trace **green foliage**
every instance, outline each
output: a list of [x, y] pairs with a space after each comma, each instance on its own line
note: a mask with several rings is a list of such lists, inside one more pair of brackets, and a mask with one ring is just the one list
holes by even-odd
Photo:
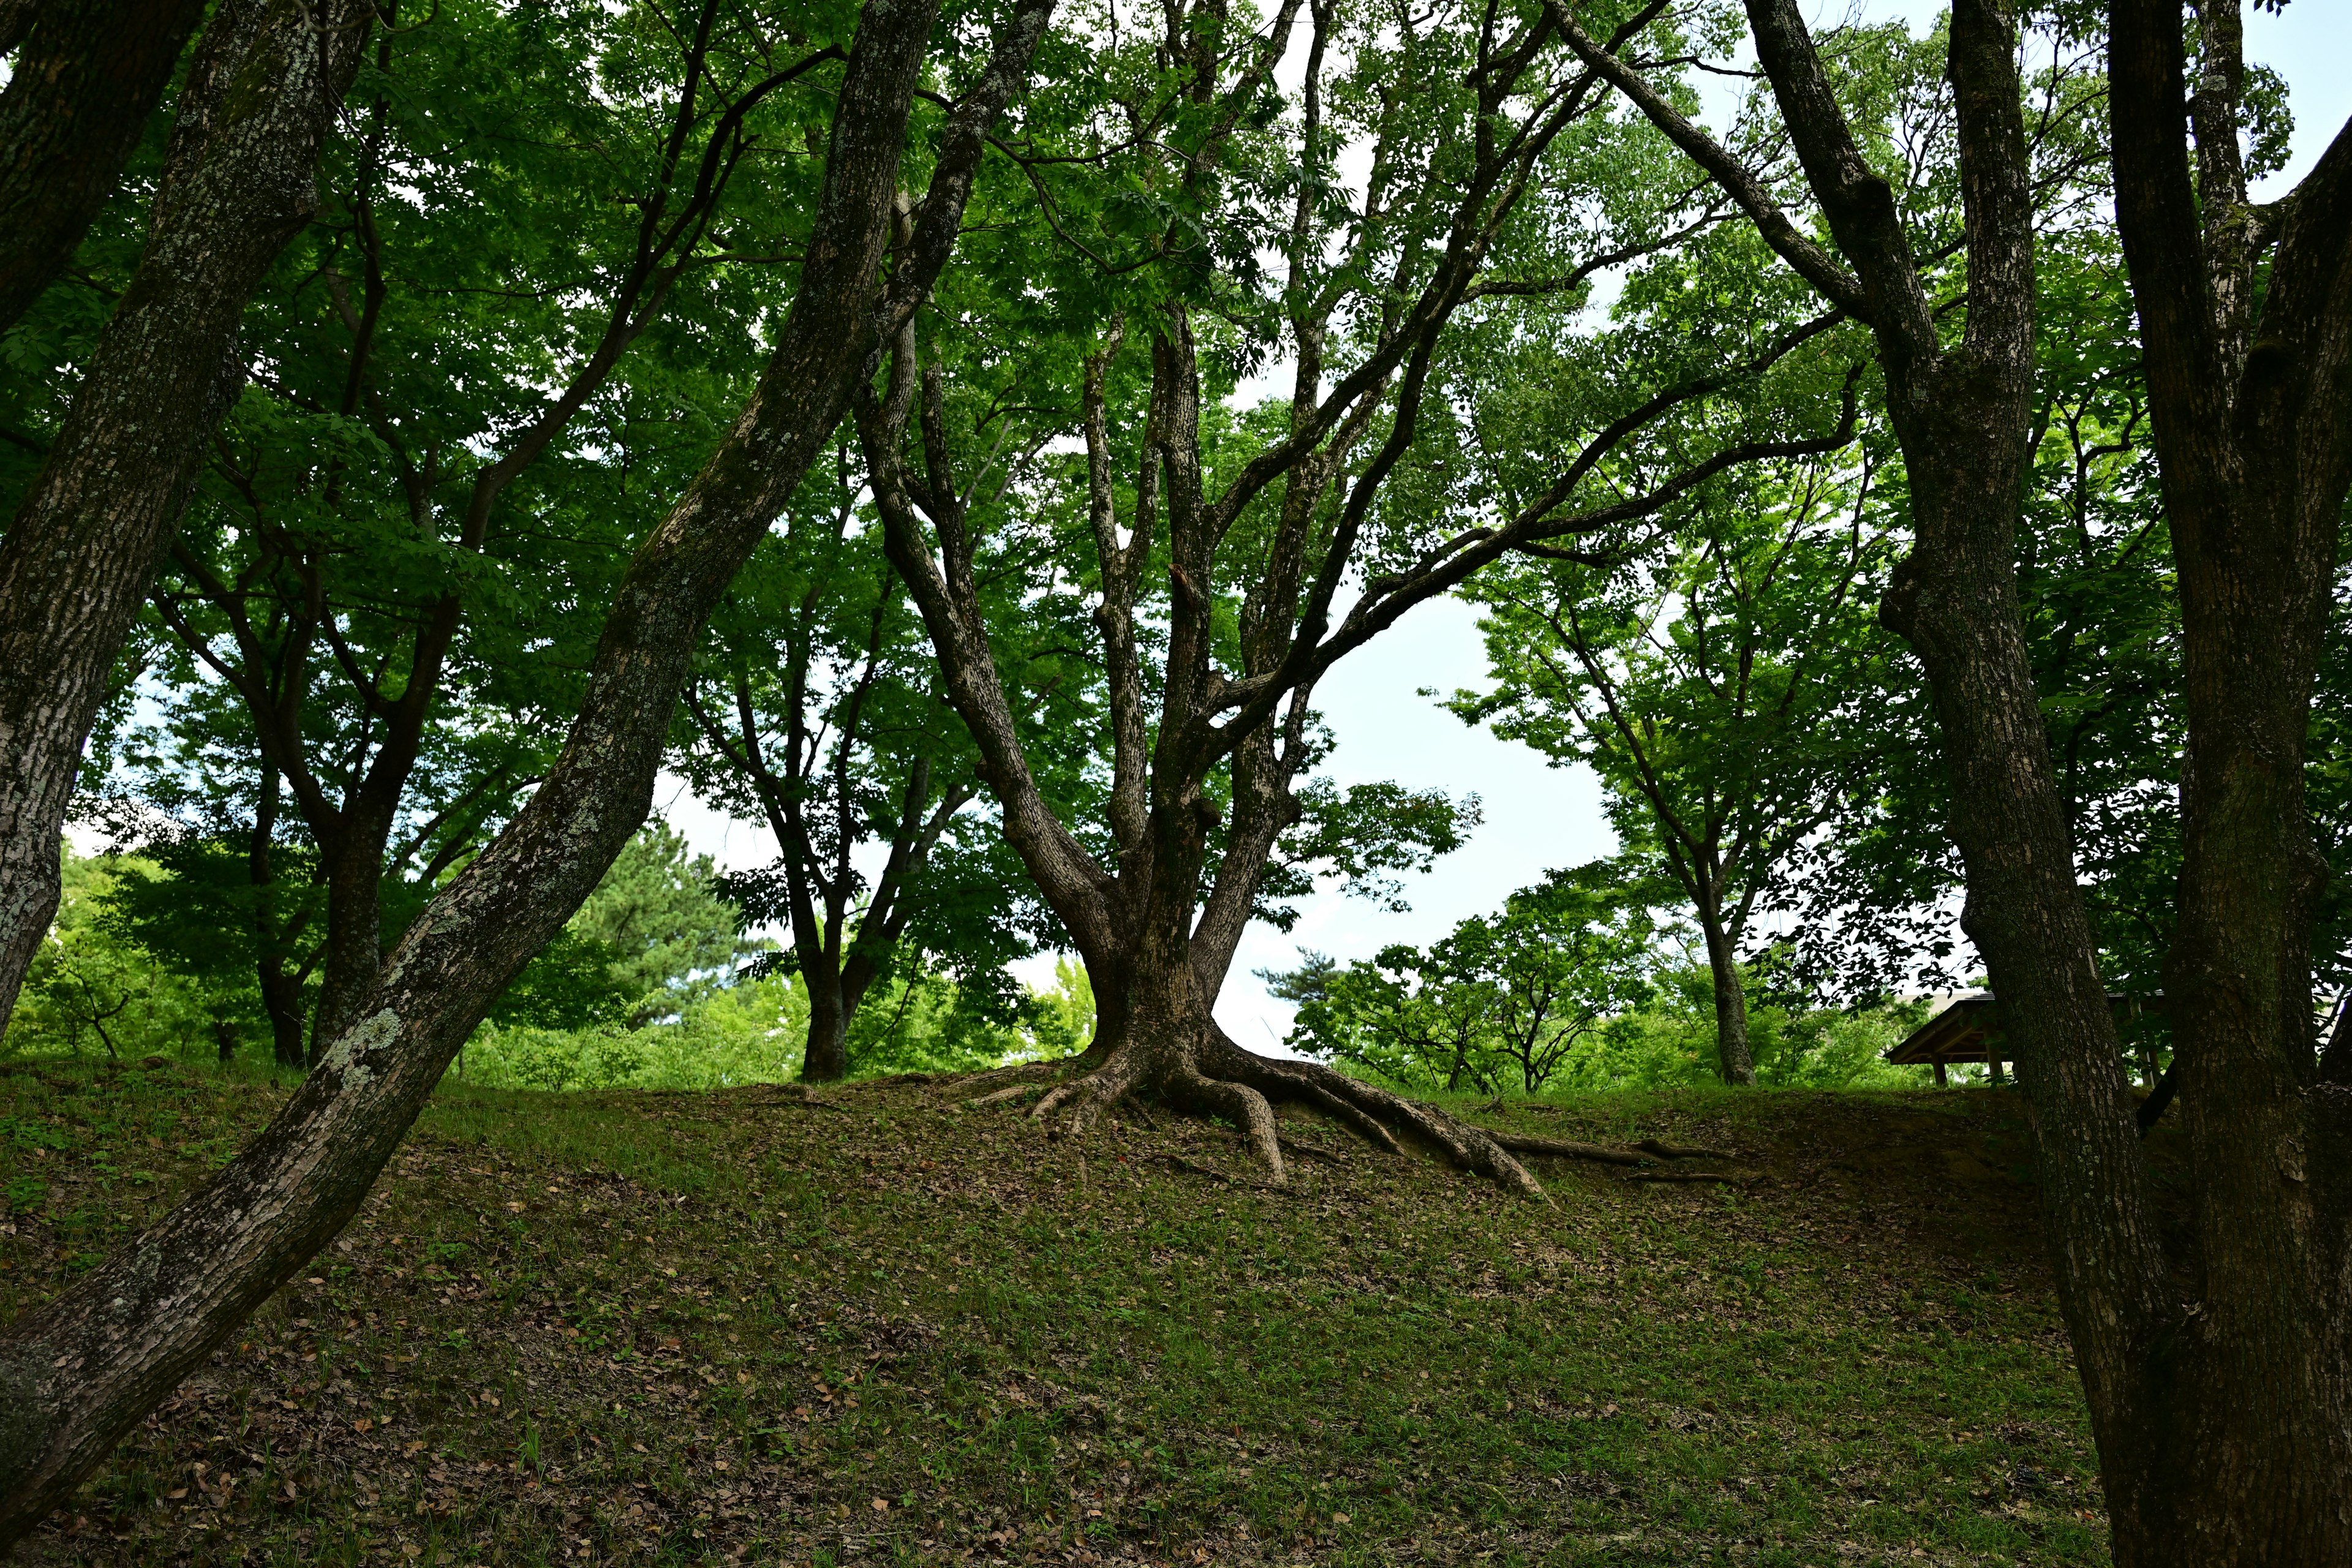
[[1309, 954], [1299, 971], [1266, 977], [1276, 993], [1303, 1000], [1288, 1043], [1308, 1054], [1338, 1060], [1410, 1087], [1537, 1093], [1577, 1067], [1615, 1023], [1647, 1000], [1655, 928], [1646, 900], [1630, 896], [1615, 867], [1605, 862], [1561, 872], [1512, 896], [1501, 914], [1468, 918], [1425, 952], [1400, 944], [1385, 949], [1370, 962], [1335, 971], [1322, 954]]
[[462, 1081], [486, 1086], [554, 1090], [630, 1087], [703, 1090], [753, 1082], [786, 1081], [796, 1075], [806, 1034], [806, 997], [790, 978], [750, 979], [692, 995], [661, 1021], [632, 1028], [608, 1023], [600, 1026], [564, 1028], [488, 1023], [469, 1041], [454, 1069]]
[[[1890, 1089], [1924, 1088], [1929, 1081], [1928, 1068], [1886, 1064], [1883, 1054], [1927, 1018], [1931, 1007], [1918, 1001], [1853, 1009], [1813, 1008], [1797, 1004], [1779, 970], [1784, 951], [1774, 947], [1742, 967], [1751, 1051], [1760, 1088], [1818, 1089]], [[1702, 956], [1663, 962], [1650, 1003], [1607, 1035], [1564, 1087], [1601, 1090], [1662, 1088], [1718, 1081], [1713, 975]]]
[[674, 1014], [730, 984], [738, 962], [771, 944], [740, 935], [740, 910], [713, 889], [717, 868], [710, 857], [693, 855], [682, 835], [656, 817], [630, 839], [566, 928], [575, 939], [612, 954], [610, 979], [631, 997], [630, 1020], [638, 1024]]
[[1839, 460], [1769, 467], [1704, 491], [1657, 549], [1606, 568], [1532, 561], [1486, 574], [1471, 590], [1481, 605], [1492, 683], [1487, 692], [1457, 692], [1454, 711], [1546, 753], [1558, 766], [1580, 762], [1597, 773], [1620, 844], [1644, 874], [1674, 889], [1702, 931], [1719, 932], [1726, 963], [1744, 945], [1750, 917], [1785, 890], [1791, 862], [1822, 826], [1869, 795], [1885, 727], [1853, 721], [1894, 679], [1891, 639], [1875, 624], [1874, 605], [1894, 555], [1885, 533], [1864, 524], [1873, 463], [1845, 454]]
[[56, 921], [30, 965], [18, 1004], [0, 1043], [10, 1056], [100, 1054], [113, 1059], [134, 1059], [152, 1053], [177, 1056], [229, 1055], [248, 1016], [241, 1010], [241, 997], [208, 987], [204, 969], [177, 967], [131, 938], [110, 908], [110, 898], [124, 880], [152, 882], [163, 879], [162, 867], [118, 857], [78, 855], [68, 844], [62, 849], [62, 895]]

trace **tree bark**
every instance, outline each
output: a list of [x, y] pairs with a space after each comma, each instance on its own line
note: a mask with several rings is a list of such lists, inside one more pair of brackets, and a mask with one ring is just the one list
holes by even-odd
[[[2352, 132], [2339, 136], [2303, 189], [2269, 220], [2245, 207], [2237, 152], [2235, 0], [2200, 5], [2206, 74], [2193, 104], [2185, 91], [2180, 11], [2164, 0], [2115, 0], [2110, 53], [2118, 214], [2147, 347], [2151, 405], [2179, 562], [2191, 741], [2182, 793], [2187, 863], [2168, 982], [2195, 1165], [2200, 1300], [2186, 1309], [2155, 1225], [2129, 1088], [2073, 869], [2067, 820], [2027, 661], [2012, 563], [2032, 375], [2032, 216], [2011, 15], [1990, 0], [1960, 0], [1950, 30], [1969, 265], [1966, 333], [1957, 349], [1942, 347], [1889, 190], [1856, 150], [1791, 0], [1748, 0], [1759, 56], [1848, 271], [1796, 230], [1750, 176], [1620, 64], [1601, 67], [1748, 210], [1769, 244], [1817, 289], [1873, 326], [1913, 490], [1916, 542], [1883, 607], [1927, 667], [1952, 775], [1952, 827], [1968, 871], [1964, 926], [1987, 960], [2033, 1119], [2043, 1212], [2063, 1308], [2094, 1424], [2118, 1565], [2352, 1562], [2352, 1422], [2346, 1359], [2352, 1099], [2315, 1073], [2306, 944], [2316, 881], [2301, 812], [2302, 734], [2352, 447]], [[2270, 221], [2281, 237], [2261, 333], [2253, 331], [2253, 255]], [[2190, 189], [2181, 130], [2196, 123], [2203, 202]]]
[[281, 247], [316, 207], [315, 171], [324, 136], [352, 73], [373, 9], [362, 0], [336, 0], [323, 12], [285, 0], [227, 0], [206, 30], [189, 76], [156, 204], [155, 234], [101, 339], [58, 436], [0, 545], [0, 1023], [4, 1023], [58, 900], [57, 847], [84, 742], [107, 689], [113, 661], [181, 515], [202, 447], [236, 394], [245, 372], [236, 351], [237, 323], [246, 302]]
[[26, 28], [15, 58], [8, 85], [0, 95], [0, 331], [13, 324], [67, 265], [113, 187], [163, 93], [184, 45], [205, 13], [204, 0], [87, 0], [81, 4], [50, 4], [35, 15], [26, 7]]
[[205, 1355], [350, 1218], [456, 1052], [499, 992], [581, 903], [644, 816], [701, 624], [838, 422], [868, 344], [921, 301], [949, 256], [988, 126], [1023, 80], [1051, 10], [1047, 0], [1022, 0], [982, 77], [951, 111], [914, 237], [876, 301], [908, 114], [936, 14], [935, 0], [868, 0], [838, 97], [822, 195], [797, 289], [760, 384], [711, 459], [638, 551], [616, 592], [581, 710], [561, 755], [520, 815], [431, 904], [399, 942], [351, 1030], [336, 1039], [269, 1128], [211, 1183], [63, 1295], [8, 1326], [0, 1347], [0, 1545], [20, 1537]]
[[254, 893], [253, 924], [257, 984], [271, 1029], [275, 1066], [299, 1072], [306, 1066], [301, 978], [287, 970], [288, 947], [299, 926], [285, 923], [273, 896], [278, 886], [274, 863], [275, 830], [280, 802], [281, 774], [265, 758], [254, 823], [248, 841], [248, 883]]
[[842, 991], [838, 968], [828, 965], [826, 973], [812, 976], [804, 964], [802, 973], [811, 1005], [801, 1080], [809, 1083], [835, 1083], [845, 1078], [848, 1069], [846, 1037], [850, 1014]]
[[1717, 1036], [1719, 1068], [1725, 1083], [1741, 1087], [1754, 1087], [1758, 1079], [1750, 1049], [1744, 983], [1736, 948], [1718, 914], [1702, 907], [1702, 927], [1708, 956]]
[[[2189, 1151], [2199, 1271], [2187, 1320], [2175, 1310], [2155, 1320], [2138, 1397], [2117, 1412], [2148, 1427], [2131, 1481], [2144, 1506], [2116, 1522], [2119, 1564], [2352, 1562], [2352, 1091], [2322, 1072], [2311, 978], [2311, 928], [2326, 866], [2311, 842], [2305, 800], [2305, 743], [2316, 663], [2337, 564], [2338, 531], [2352, 475], [2352, 125], [2347, 125], [2296, 191], [2267, 211], [2249, 205], [2240, 147], [2243, 68], [2237, 0], [2200, 3], [2198, 78], [2189, 80], [2181, 13], [2145, 0], [2115, 0], [2111, 9], [2111, 123], [2118, 222], [2143, 339], [2151, 423], [2179, 576], [2189, 738], [2181, 786], [2184, 858], [2178, 923], [2165, 969], [2181, 1119]], [[2195, 177], [2181, 130], [2194, 130]]]

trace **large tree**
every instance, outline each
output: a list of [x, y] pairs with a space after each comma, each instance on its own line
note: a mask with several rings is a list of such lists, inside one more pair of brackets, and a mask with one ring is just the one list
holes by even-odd
[[[720, 26], [716, 3], [510, 10], [462, 5], [377, 41], [368, 108], [323, 160], [332, 197], [256, 300], [247, 331], [269, 374], [230, 418], [151, 600], [176, 647], [157, 662], [194, 720], [207, 685], [232, 693], [260, 756], [256, 798], [278, 795], [310, 847], [325, 889], [310, 1054], [345, 1028], [398, 930], [449, 868], [478, 847], [547, 762], [596, 634], [602, 590], [689, 461], [676, 427], [715, 428], [753, 366], [754, 325], [781, 290], [772, 262], [796, 242], [805, 161], [775, 155], [823, 123], [814, 83], [838, 51], [773, 53], [756, 26]], [[497, 83], [452, 103], [436, 87], [470, 71]]]
[[[2149, 1230], [2115, 1234], [2116, 1266], [2139, 1287], [2118, 1301], [2116, 1355], [2084, 1366], [2116, 1516], [2119, 1563], [2236, 1563], [2352, 1561], [2352, 1054], [2338, 1037], [2321, 1054], [2311, 980], [2313, 926], [2327, 867], [2307, 826], [2305, 744], [2352, 468], [2352, 123], [2345, 127], [2296, 188], [2270, 205], [2249, 200], [2244, 142], [2252, 128], [2238, 0], [2200, 0], [2193, 60], [2179, 4], [2115, 0], [2110, 11], [2110, 94], [2116, 216], [2138, 312], [2152, 428], [2179, 584], [2187, 730], [2178, 922], [2165, 966], [2192, 1184], [2193, 1272], [2185, 1289]], [[2146, 1191], [2145, 1171], [2122, 1162], [2102, 1175], [2117, 1193]]]
[[643, 818], [703, 621], [832, 435], [875, 342], [889, 340], [930, 290], [951, 252], [989, 127], [1024, 79], [1052, 10], [1046, 0], [1020, 0], [943, 121], [926, 195], [907, 213], [898, 203], [901, 157], [938, 12], [929, 0], [870, 0], [859, 17], [836, 91], [822, 182], [790, 306], [774, 325], [771, 359], [743, 409], [694, 480], [640, 545], [618, 587], [567, 743], [522, 813], [436, 898], [403, 937], [342, 1032], [265, 1132], [202, 1189], [66, 1292], [7, 1326], [0, 1351], [0, 1542], [18, 1538], [98, 1463], [117, 1439], [351, 1217], [457, 1051], [513, 976], [564, 925]]
[[[1837, 254], [1809, 239], [1755, 174], [1549, 0], [1580, 51], [1738, 200], [1791, 268], [1874, 330], [1910, 489], [1914, 542], [1882, 610], [1919, 655], [1932, 686], [1968, 898], [1962, 923], [1985, 960], [2035, 1116], [2042, 1203], [2062, 1300], [2091, 1412], [2119, 1563], [2331, 1563], [2352, 1555], [2347, 1473], [2347, 1098], [2315, 1050], [2307, 943], [2318, 879], [2303, 823], [2302, 742], [2352, 448], [2347, 353], [2352, 352], [2352, 134], [2340, 135], [2296, 195], [2267, 212], [2247, 205], [2239, 165], [2242, 79], [2233, 0], [2200, 6], [2200, 90], [2187, 94], [2181, 13], [2172, 0], [2117, 0], [2109, 37], [2116, 203], [2137, 299], [2181, 594], [2189, 734], [2182, 806], [2185, 866], [2168, 987], [2176, 991], [2186, 1096], [2204, 1103], [2193, 1132], [2198, 1251], [2183, 1279], [2166, 1258], [2089, 913], [2074, 879], [2065, 802], [2034, 686], [2013, 560], [2034, 409], [2035, 235], [2013, 14], [1992, 0], [1959, 0], [1951, 14], [1949, 61], [1963, 186], [1965, 268], [1941, 312], [1893, 187], [1864, 154], [1794, 0], [1747, 0], [1758, 55]], [[2193, 112], [2200, 178], [2192, 184], [2181, 130]]]
[[[1685, 339], [1664, 383], [1633, 385], [1606, 416], [1559, 434], [1548, 473], [1490, 522], [1448, 527], [1458, 505], [1417, 432], [1446, 433], [1454, 327], [1570, 336], [1594, 272], [1664, 250], [1717, 216], [1626, 152], [1595, 75], [1566, 56], [1549, 16], [1443, 5], [1391, 34], [1390, 12], [1319, 3], [1307, 8], [1305, 77], [1294, 113], [1265, 99], [1302, 7], [1290, 0], [1259, 36], [1240, 37], [1222, 5], [1170, 6], [1162, 34], [1104, 39], [1093, 117], [1030, 125], [1008, 149], [1024, 174], [1034, 254], [1003, 238], [1003, 308], [950, 300], [923, 343], [911, 319], [894, 338], [887, 383], [860, 399], [859, 427], [890, 554], [912, 592], [1013, 845], [1084, 959], [1097, 1006], [1097, 1031], [1079, 1070], [1044, 1093], [1034, 1114], [1078, 1129], [1138, 1092], [1234, 1120], [1279, 1176], [1273, 1100], [1314, 1103], [1391, 1148], [1396, 1128], [1426, 1136], [1460, 1163], [1530, 1192], [1535, 1180], [1484, 1131], [1317, 1064], [1265, 1059], [1229, 1040], [1210, 1015], [1276, 844], [1297, 818], [1316, 680], [1410, 610], [1515, 551], [1557, 551], [1654, 514], [1736, 462], [1835, 448], [1851, 437], [1834, 410], [1844, 377], [1830, 316]], [[1088, 583], [1108, 692], [1109, 796], [1102, 822], [1066, 821], [1039, 787], [1013, 715], [980, 582], [999, 569], [1005, 539], [1070, 518], [1066, 573]], [[1045, 331], [1067, 367], [1083, 453], [1010, 496], [974, 501], [986, 412], [1039, 397]], [[1239, 359], [1276, 342], [1297, 356], [1287, 398], [1238, 421], [1215, 399]], [[1801, 417], [1716, 395], [1783, 359], [1809, 367]], [[1019, 279], [1065, 278], [1063, 319], [1032, 321]], [[1360, 205], [1334, 174], [1337, 150], [1359, 137], [1370, 153]], [[1288, 275], [1259, 293], [1254, 257], [1261, 242], [1281, 250]], [[1621, 42], [1657, 16], [1656, 6], [1624, 22]]]
[[[971, 741], [940, 692], [937, 668], [869, 521], [856, 517], [857, 473], [845, 445], [831, 472], [813, 473], [783, 526], [762, 543], [714, 617], [686, 709], [693, 722], [680, 766], [701, 796], [770, 828], [780, 850], [771, 866], [730, 876], [725, 886], [752, 921], [783, 925], [790, 945], [775, 958], [798, 976], [810, 1002], [802, 1078], [835, 1082], [852, 1070], [852, 1038], [863, 1005], [895, 974], [908, 978], [928, 961], [953, 966], [962, 994], [1007, 1002], [1019, 992], [1003, 965], [1034, 952], [1043, 910], [982, 808]], [[1004, 606], [1024, 623], [1020, 708], [1034, 744], [1066, 752], [1053, 770], [1071, 784], [1084, 770], [1085, 704], [1096, 684], [1049, 652], [1074, 640], [1069, 605], [1048, 595]]]
[[1712, 981], [1719, 1069], [1726, 1083], [1754, 1085], [1742, 952], [1751, 917], [1772, 905], [1794, 853], [1845, 803], [1871, 761], [1867, 740], [1830, 721], [1855, 687], [1869, 684], [1879, 637], [1866, 604], [1885, 551], [1864, 525], [1871, 476], [1818, 462], [1756, 475], [1739, 490], [1716, 486], [1675, 531], [1671, 545], [1612, 574], [1570, 563], [1535, 563], [1485, 577], [1470, 590], [1488, 609], [1483, 623], [1493, 684], [1488, 692], [1457, 694], [1454, 711], [1554, 758], [1591, 765], [1610, 793], [1607, 809], [1622, 845], [1679, 887], [1697, 921]]
[[246, 304], [281, 248], [314, 213], [319, 153], [357, 66], [375, 11], [372, 0], [333, 0], [316, 7], [267, 0], [226, 0], [215, 10], [188, 69], [154, 201], [152, 234], [79, 382], [68, 414], [0, 543], [0, 1024], [4, 1022], [58, 900], [58, 840], [90, 724], [108, 695], [115, 659], [183, 511], [202, 449], [246, 379], [236, 335]]
[[67, 266], [146, 130], [204, 9], [203, 0], [87, 0], [72, 5], [16, 0], [0, 10], [0, 55], [11, 55], [9, 81], [0, 92], [0, 331], [11, 326]]

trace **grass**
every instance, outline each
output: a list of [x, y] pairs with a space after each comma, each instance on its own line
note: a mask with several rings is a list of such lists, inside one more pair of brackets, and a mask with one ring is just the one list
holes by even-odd
[[[1666, 1093], [1457, 1110], [1559, 1138], [1662, 1137], [1738, 1151], [1738, 1184], [1633, 1183], [1612, 1167], [1543, 1164], [1552, 1205], [1514, 1198], [1424, 1159], [1379, 1156], [1324, 1122], [1285, 1121], [1308, 1152], [1286, 1188], [1269, 1186], [1223, 1128], [1171, 1121], [1049, 1142], [1015, 1110], [961, 1110], [950, 1085], [877, 1083], [803, 1102], [779, 1091], [541, 1095], [445, 1089], [347, 1232], [201, 1369], [25, 1549], [37, 1562], [353, 1563], [2103, 1563], [2105, 1531], [2083, 1407], [2035, 1235], [2020, 1107], [1993, 1090], [1879, 1095]], [[113, 1069], [45, 1061], [0, 1069], [0, 1309], [12, 1316], [61, 1288], [235, 1150], [282, 1101], [283, 1090], [171, 1067]]]

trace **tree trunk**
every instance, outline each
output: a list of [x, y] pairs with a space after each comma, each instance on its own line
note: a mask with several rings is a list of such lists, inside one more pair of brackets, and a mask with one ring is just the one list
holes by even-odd
[[271, 1029], [275, 1066], [299, 1072], [305, 1068], [304, 1026], [300, 978], [288, 973], [286, 959], [290, 932], [275, 904], [274, 833], [280, 800], [281, 774], [265, 757], [248, 850], [248, 883], [254, 890], [253, 926], [257, 984]]
[[308, 1063], [305, 1047], [305, 1023], [301, 983], [287, 972], [282, 960], [278, 954], [265, 954], [260, 961], [258, 981], [266, 1013], [271, 1025], [274, 1063], [278, 1068], [299, 1073], [307, 1069]]
[[[279, 250], [314, 212], [319, 149], [354, 68], [373, 8], [361, 0], [335, 0], [323, 13], [283, 0], [228, 0], [214, 16], [192, 66], [157, 201], [154, 237], [99, 343], [58, 437], [0, 545], [0, 1021], [4, 1023], [58, 900], [57, 847], [84, 741], [108, 689], [114, 660], [180, 517], [202, 448], [243, 382], [236, 332], [244, 305]], [[274, 82], [275, 91], [231, 93], [238, 78]]]
[[1709, 962], [1717, 1037], [1719, 1067], [1725, 1083], [1741, 1087], [1755, 1087], [1758, 1078], [1750, 1051], [1744, 981], [1735, 945], [1716, 911], [1702, 910], [1702, 926]]
[[810, 1014], [801, 1080], [809, 1083], [832, 1083], [840, 1081], [847, 1073], [846, 1037], [851, 1011], [844, 995], [838, 972], [828, 968], [824, 973], [813, 973], [804, 962], [801, 975], [810, 1001]]
[[[890, 231], [901, 145], [936, 12], [935, 0], [868, 0], [837, 96], [824, 182], [798, 288], [759, 386], [715, 455], [638, 551], [615, 594], [582, 708], [562, 753], [524, 810], [409, 928], [359, 1012], [362, 1022], [336, 1040], [268, 1130], [211, 1183], [67, 1292], [9, 1326], [0, 1350], [0, 1545], [18, 1538], [101, 1459], [110, 1447], [352, 1215], [457, 1050], [502, 989], [580, 904], [643, 818], [703, 622], [836, 425], [876, 328], [876, 279]], [[1023, 80], [1051, 11], [1050, 0], [1021, 0], [984, 71], [947, 118], [929, 195], [881, 299], [886, 332], [928, 294], [952, 246], [990, 123]]]
[[6, 89], [0, 93], [0, 331], [13, 324], [68, 264], [136, 146], [205, 8], [203, 0], [85, 0], [79, 4], [51, 4], [38, 12], [16, 52]]
[[[1955, 0], [1948, 74], [1954, 91], [1967, 263], [1966, 322], [1958, 343], [1948, 343], [1925, 292], [1894, 193], [1854, 142], [1794, 0], [1746, 0], [1760, 60], [1845, 268], [1793, 226], [1753, 176], [1618, 61], [1596, 63], [1750, 214], [1767, 242], [1822, 294], [1872, 327], [1887, 384], [1887, 405], [1911, 481], [1915, 546], [1889, 585], [1883, 618], [1914, 646], [1930, 677], [1951, 780], [1951, 826], [1966, 868], [1965, 928], [1987, 961], [2033, 1117], [2042, 1210], [2062, 1303], [2093, 1418], [2119, 1562], [2211, 1562], [2175, 1539], [2184, 1500], [2214, 1486], [2168, 1457], [2179, 1434], [2186, 1319], [2160, 1247], [2119, 1048], [2074, 868], [2064, 808], [2027, 658], [2012, 555], [2028, 452], [2034, 360], [2033, 199], [2011, 12], [1996, 0]], [[2320, 1462], [2338, 1450], [2313, 1450], [2305, 1474], [2339, 1489], [2343, 1468]], [[2178, 104], [2158, 132], [2179, 156]], [[1570, 20], [1561, 29], [1589, 60], [1596, 55]], [[2345, 1561], [2343, 1551], [2277, 1561]]]
[[322, 981], [310, 1029], [310, 1058], [314, 1063], [329, 1044], [351, 1027], [383, 967], [382, 882], [391, 822], [362, 820], [357, 810], [347, 813], [334, 838], [321, 845], [326, 883], [326, 941]]
[[[2184, 1288], [2194, 1304], [2152, 1319], [2137, 1401], [2102, 1401], [2150, 1432], [2122, 1478], [2102, 1451], [2110, 1491], [2127, 1484], [2141, 1506], [2115, 1519], [2118, 1564], [2352, 1563], [2352, 1090], [2319, 1053], [2310, 971], [2312, 921], [2326, 869], [2307, 828], [2304, 775], [2310, 700], [2337, 563], [2338, 531], [2352, 469], [2352, 124], [2345, 128], [2300, 186], [2264, 216], [2248, 205], [2241, 151], [2242, 21], [2234, 0], [2199, 5], [2198, 76], [2191, 94], [2180, 12], [2142, 0], [2116, 0], [2111, 10], [2111, 107], [2117, 216], [2142, 333], [2151, 421], [2178, 572], [2189, 738], [2181, 789], [2184, 858], [2178, 923], [2165, 969], [2179, 1098], [2192, 1174], [2197, 1277]], [[2195, 183], [2181, 134], [2184, 117], [2195, 131]]]

